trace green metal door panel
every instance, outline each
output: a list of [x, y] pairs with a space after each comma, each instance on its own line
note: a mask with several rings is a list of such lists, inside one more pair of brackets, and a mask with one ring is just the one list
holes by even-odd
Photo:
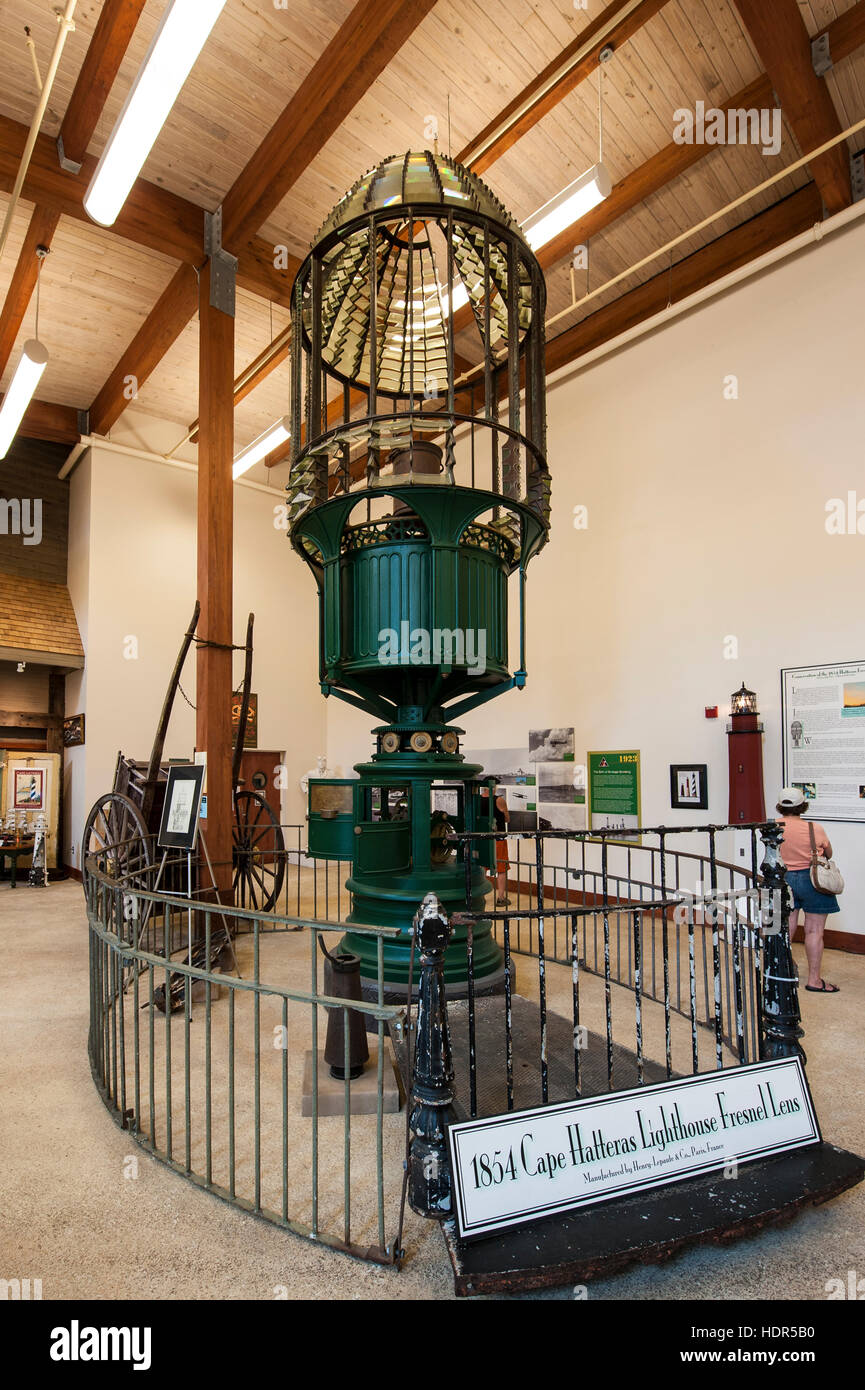
[[411, 863], [411, 822], [399, 821], [365, 822], [357, 826], [354, 847], [354, 867], [356, 875], [390, 873], [409, 868]]

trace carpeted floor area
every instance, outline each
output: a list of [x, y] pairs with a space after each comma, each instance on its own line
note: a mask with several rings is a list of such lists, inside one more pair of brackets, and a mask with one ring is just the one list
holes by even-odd
[[[92, 1083], [86, 1052], [88, 963], [85, 915], [80, 885], [65, 881], [42, 891], [0, 883], [0, 1066], [2, 1070], [2, 1127], [0, 1131], [0, 1278], [41, 1278], [44, 1300], [85, 1299], [452, 1299], [451, 1267], [438, 1228], [409, 1214], [404, 1238], [409, 1257], [400, 1274], [322, 1249], [223, 1204], [144, 1154], [110, 1119]], [[724, 1249], [696, 1249], [662, 1268], [638, 1268], [590, 1286], [589, 1299], [758, 1298], [824, 1300], [827, 1281], [865, 1275], [865, 1185], [807, 1213], [791, 1225]], [[838, 997], [801, 996], [809, 1077], [824, 1137], [860, 1153], [865, 1145], [865, 1054], [861, 1021], [865, 1012], [865, 957], [828, 952], [823, 974], [842, 988]], [[570, 1299], [574, 1291], [563, 1288], [534, 1297]], [[801, 969], [804, 953], [799, 945], [793, 950]]]

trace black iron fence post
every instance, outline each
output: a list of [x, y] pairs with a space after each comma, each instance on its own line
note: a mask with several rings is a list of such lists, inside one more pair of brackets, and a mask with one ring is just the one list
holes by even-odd
[[[765, 853], [761, 868], [766, 905], [758, 915], [763, 927], [762, 934], [764, 954], [763, 987], [761, 1004], [763, 1023], [762, 1057], [770, 1059], [804, 1054], [798, 1042], [804, 1031], [801, 1027], [796, 974], [789, 938], [789, 906], [786, 887], [786, 870], [779, 851], [784, 832], [781, 823], [763, 826], [760, 831]], [[768, 931], [765, 925], [767, 918], [770, 924]]]
[[454, 1077], [443, 972], [445, 952], [451, 933], [450, 922], [434, 893], [425, 896], [414, 922], [420, 966], [416, 1044], [411, 1089], [411, 1096], [408, 1201], [413, 1210], [423, 1216], [444, 1219], [452, 1216], [452, 1186], [446, 1146], [446, 1130], [451, 1117]]

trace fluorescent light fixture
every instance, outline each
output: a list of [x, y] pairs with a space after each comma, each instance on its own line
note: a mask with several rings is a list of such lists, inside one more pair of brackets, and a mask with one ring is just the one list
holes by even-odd
[[22, 354], [0, 408], [0, 458], [4, 458], [17, 432], [22, 419], [48, 362], [48, 352], [37, 339], [29, 339], [24, 344]]
[[606, 198], [612, 190], [612, 181], [603, 163], [597, 163], [564, 189], [523, 223], [522, 230], [530, 246], [535, 250], [552, 240], [557, 235]]
[[267, 429], [235, 457], [233, 468], [233, 478], [236, 479], [246, 472], [281, 444], [290, 438], [290, 420], [286, 415]]
[[119, 213], [185, 81], [227, 0], [170, 0], [142, 65], [138, 72], [98, 163], [84, 199], [84, 208], [93, 221], [111, 227]]

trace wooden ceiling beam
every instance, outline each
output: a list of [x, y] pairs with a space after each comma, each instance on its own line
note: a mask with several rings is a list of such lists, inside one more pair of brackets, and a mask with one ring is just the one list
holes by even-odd
[[52, 210], [36, 207], [33, 212], [0, 315], [0, 377], [4, 372], [23, 324], [38, 277], [39, 267], [36, 248], [42, 245], [49, 246], [59, 221], [60, 214]]
[[59, 136], [65, 158], [75, 163], [81, 162], [95, 132], [108, 97], [145, 4], [147, 0], [105, 0], [103, 5], [63, 120]]
[[[223, 199], [223, 245], [232, 252], [246, 245], [385, 67], [434, 4], [436, 0], [360, 0]], [[130, 402], [123, 385], [131, 376], [140, 386], [194, 315], [197, 304], [182, 266], [125, 352], [91, 406], [92, 428], [105, 432]], [[300, 262], [293, 262], [294, 270], [281, 270], [286, 304], [291, 284]], [[273, 263], [273, 247], [260, 253]]]
[[[81, 163], [91, 139], [146, 0], [105, 0], [63, 120], [59, 139], [66, 157], [76, 163]], [[60, 217], [59, 209], [36, 204], [0, 316], [0, 376], [4, 371], [21, 327], [38, 277], [39, 262], [36, 256], [36, 247], [43, 245], [50, 248]]]
[[89, 408], [91, 433], [106, 434], [138, 393], [142, 385], [182, 333], [196, 313], [198, 305], [198, 277], [194, 268], [187, 264], [182, 264], [130, 343]]
[[[715, 146], [695, 142], [689, 145], [672, 142], [616, 183], [607, 199], [540, 249], [537, 254], [541, 267], [547, 271], [572, 253], [575, 244], [586, 242], [645, 200], [660, 192], [664, 187], [714, 150]], [[865, 43], [865, 0], [859, 0], [858, 4], [827, 26], [822, 32], [828, 36], [833, 62], [840, 61]], [[771, 77], [765, 73], [720, 105], [726, 110], [760, 108], [772, 102], [774, 89]], [[456, 332], [462, 332], [472, 323], [472, 309], [465, 305], [455, 316]], [[266, 460], [269, 466], [284, 460], [288, 451], [284, 445]], [[472, 146], [467, 146], [459, 158], [470, 156]], [[487, 129], [495, 129], [501, 117]]]
[[[735, 0], [736, 7], [778, 94], [784, 116], [791, 126], [804, 154], [840, 133], [841, 126], [826, 84], [815, 73], [812, 62], [811, 42], [796, 0], [773, 0], [769, 6], [764, 0]], [[846, 149], [840, 144], [813, 161], [812, 172], [829, 215], [848, 207], [852, 200], [850, 170]]]
[[[634, 9], [631, 0], [614, 0], [597, 19], [591, 22], [575, 40], [486, 127], [456, 158], [459, 163], [468, 163], [475, 173], [480, 173], [496, 160], [598, 65], [598, 54], [605, 43], [621, 44], [660, 10], [667, 0], [645, 0]], [[285, 353], [266, 362], [254, 385], [264, 379], [284, 358]], [[467, 306], [455, 317], [458, 332], [471, 322], [471, 309]], [[600, 33], [590, 52], [571, 67], [571, 61]], [[287, 456], [282, 448], [265, 462], [270, 466]], [[303, 112], [302, 87], [295, 100]], [[629, 7], [631, 11], [616, 22], [616, 16]], [[554, 75], [562, 69], [567, 69], [556, 82]], [[233, 189], [224, 203], [227, 210]], [[235, 390], [235, 404], [242, 398]]]
[[865, 0], [858, 0], [857, 4], [839, 16], [817, 34], [814, 38], [828, 37], [831, 60], [834, 64], [854, 51], [865, 43]]
[[[457, 156], [457, 162], [465, 164], [476, 174], [483, 173], [578, 85], [598, 67], [600, 51], [607, 46], [619, 47], [662, 9], [667, 0], [643, 0], [634, 7], [631, 0], [614, 0], [603, 12], [500, 112]], [[578, 57], [588, 44], [588, 50]], [[624, 11], [620, 19], [615, 18]]]
[[[542, 269], [547, 270], [572, 253], [576, 243], [585, 243], [640, 203], [661, 191], [664, 187], [714, 150], [716, 146], [695, 142], [691, 144], [670, 143], [628, 174], [614, 186], [610, 196], [539, 249], [537, 256]], [[772, 83], [767, 75], [763, 75], [721, 105], [724, 110], [753, 108], [772, 101]]]
[[[83, 198], [97, 163], [93, 156], [85, 155], [79, 176], [60, 169], [53, 139], [39, 135], [22, 192], [23, 199], [72, 218], [97, 230], [195, 266], [203, 262], [204, 208], [144, 180], [137, 180], [112, 229], [97, 228], [83, 209]], [[286, 307], [290, 306], [290, 289], [297, 262], [289, 256], [285, 270], [275, 268], [273, 244], [256, 236], [238, 250], [238, 285], [243, 289]], [[0, 192], [11, 192], [27, 136], [27, 127], [0, 114]]]
[[[820, 219], [822, 208], [820, 192], [813, 181], [806, 186], [713, 241], [587, 317], [548, 342], [545, 353], [546, 371], [549, 375], [591, 351], [709, 285], [812, 226]], [[467, 413], [472, 405], [469, 390], [464, 388], [456, 394], [455, 410]], [[365, 470], [366, 460], [362, 459], [352, 466], [352, 476], [357, 480]]]
[[230, 250], [235, 240], [246, 240], [264, 224], [312, 161], [434, 7], [436, 0], [359, 0], [226, 195], [223, 204], [224, 240]]
[[78, 413], [76, 408], [33, 399], [27, 409], [17, 434], [22, 437], [66, 444], [75, 444], [79, 441]]

